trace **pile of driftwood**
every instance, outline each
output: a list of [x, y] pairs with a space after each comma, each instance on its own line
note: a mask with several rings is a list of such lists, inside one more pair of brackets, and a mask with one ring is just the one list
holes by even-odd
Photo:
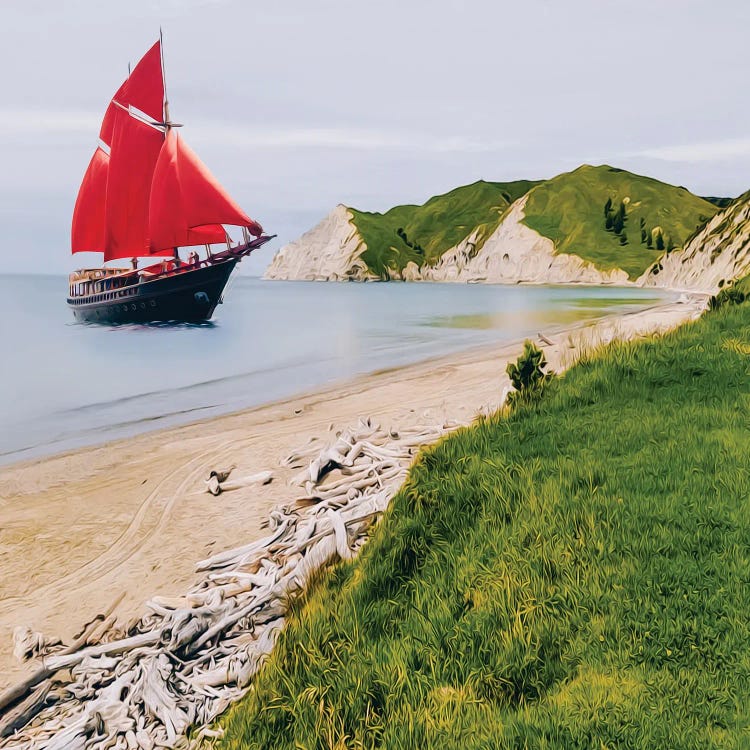
[[[422, 426], [401, 431], [384, 431], [366, 419], [338, 435], [323, 451], [311, 445], [285, 459], [285, 466], [302, 469], [293, 482], [305, 490], [293, 503], [271, 513], [268, 537], [199, 562], [200, 582], [182, 598], [153, 597], [147, 604], [148, 614], [121, 627], [108, 612], [88, 625], [73, 645], [66, 647], [25, 629], [17, 633], [16, 652], [40, 659], [39, 667], [27, 680], [0, 695], [0, 748], [43, 748], [61, 750], [124, 748], [188, 747], [187, 731], [196, 739], [215, 736], [210, 724], [234, 701], [244, 695], [264, 658], [268, 655], [283, 624], [289, 598], [302, 589], [314, 573], [329, 562], [352, 557], [365, 541], [368, 527], [386, 507], [403, 480], [418, 447], [435, 441], [456, 424]], [[217, 469], [209, 473], [206, 490], [214, 494], [273, 480], [270, 471], [233, 481], [230, 470]]]

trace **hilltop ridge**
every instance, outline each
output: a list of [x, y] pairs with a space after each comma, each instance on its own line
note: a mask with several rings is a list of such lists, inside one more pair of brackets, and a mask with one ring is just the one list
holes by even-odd
[[265, 275], [267, 279], [330, 280], [416, 280], [503, 283], [632, 283], [667, 250], [678, 249], [693, 232], [716, 214], [723, 199], [704, 199], [678, 187], [607, 165], [585, 165], [547, 180], [499, 182], [480, 180], [428, 199], [424, 204], [396, 206], [382, 214], [339, 205], [321, 223], [277, 252]]

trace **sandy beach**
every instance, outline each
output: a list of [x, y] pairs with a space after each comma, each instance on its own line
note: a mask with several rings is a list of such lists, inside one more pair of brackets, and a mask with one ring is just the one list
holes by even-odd
[[[0, 565], [0, 689], [18, 680], [30, 667], [19, 664], [13, 657], [13, 628], [23, 624], [67, 642], [89, 620], [123, 594], [115, 614], [124, 622], [142, 612], [144, 601], [154, 594], [179, 595], [194, 579], [194, 563], [209, 554], [257, 539], [270, 509], [293, 499], [300, 490], [287, 484], [293, 471], [279, 466], [282, 457], [316, 439], [322, 446], [333, 432], [369, 415], [384, 426], [404, 427], [424, 420], [470, 422], [479, 411], [496, 408], [506, 384], [505, 363], [517, 357], [523, 345], [520, 341], [507, 346], [485, 347], [393, 370], [371, 374], [325, 389], [243, 412], [0, 469]], [[553, 333], [542, 331], [553, 345], [541, 343], [553, 370], [559, 371], [570, 365], [582, 350], [616, 338], [631, 338], [666, 330], [700, 314], [701, 301], [684, 304], [672, 303]], [[240, 489], [214, 497], [205, 492], [204, 478], [211, 468], [233, 464], [239, 476], [271, 469], [274, 478], [270, 484]]]

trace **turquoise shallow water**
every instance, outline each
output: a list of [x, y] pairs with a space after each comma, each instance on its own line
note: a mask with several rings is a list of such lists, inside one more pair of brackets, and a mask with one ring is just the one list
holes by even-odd
[[507, 342], [574, 322], [659, 303], [666, 296], [652, 290], [581, 287], [522, 287], [448, 284], [341, 284], [270, 282], [243, 277], [235, 277], [211, 324], [107, 327], [75, 324], [65, 304], [66, 278], [41, 276], [0, 276], [0, 299], [6, 303], [0, 329], [3, 357], [0, 403], [0, 463], [38, 456], [261, 404], [357, 375], [483, 344]]

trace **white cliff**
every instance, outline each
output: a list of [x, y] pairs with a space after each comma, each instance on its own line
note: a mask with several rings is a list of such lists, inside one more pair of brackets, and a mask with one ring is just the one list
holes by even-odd
[[[553, 242], [522, 223], [526, 199], [525, 195], [512, 205], [500, 224], [481, 245], [476, 231], [454, 247], [447, 250], [436, 265], [419, 267], [413, 262], [408, 263], [402, 273], [391, 273], [392, 278], [414, 281], [493, 283], [629, 284], [627, 275], [623, 270], [603, 271], [574, 254], [556, 254]], [[366, 246], [352, 220], [352, 215], [345, 206], [340, 205], [319, 224], [300, 238], [279, 250], [265, 273], [266, 279], [309, 280], [370, 280], [376, 278], [361, 259]]]
[[637, 283], [647, 286], [714, 293], [725, 284], [750, 273], [750, 194], [746, 194], [714, 216], [683, 248], [664, 255], [639, 278]]
[[345, 206], [339, 205], [317, 225], [296, 240], [283, 247], [278, 251], [264, 274], [264, 278], [276, 280], [362, 280], [372, 277], [360, 256], [367, 248], [352, 221], [352, 214]]

